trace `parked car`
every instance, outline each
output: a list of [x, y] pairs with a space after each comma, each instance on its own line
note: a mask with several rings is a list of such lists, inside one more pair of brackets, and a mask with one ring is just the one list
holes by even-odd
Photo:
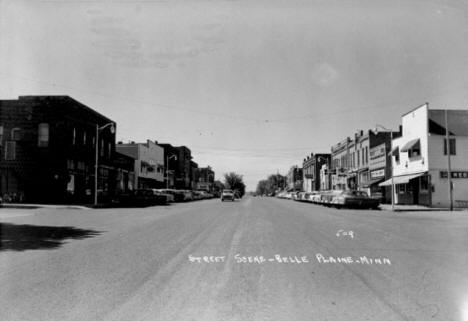
[[183, 192], [184, 196], [184, 201], [192, 201], [193, 199], [193, 192], [189, 190], [184, 190], [180, 191]]
[[344, 207], [351, 208], [363, 208], [378, 209], [380, 203], [379, 199], [369, 197], [367, 193], [363, 191], [348, 190], [342, 191], [338, 194], [334, 195], [331, 201], [331, 205], [340, 208]]
[[304, 192], [303, 199], [304, 202], [312, 202], [312, 197], [317, 194], [319, 193], [317, 192]]
[[154, 189], [138, 189], [128, 194], [121, 195], [119, 199], [119, 203], [124, 206], [143, 206], [141, 207], [167, 204], [171, 200], [168, 194], [159, 193]]
[[304, 202], [305, 200], [305, 196], [306, 192], [298, 192], [293, 195], [294, 196], [294, 200]]
[[235, 200], [235, 196], [233, 191], [230, 189], [224, 189], [222, 192], [221, 197], [221, 201], [229, 200], [233, 201]]

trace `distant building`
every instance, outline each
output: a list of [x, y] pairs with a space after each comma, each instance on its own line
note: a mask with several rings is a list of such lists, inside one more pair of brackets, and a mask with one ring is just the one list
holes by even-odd
[[190, 161], [190, 167], [191, 187], [192, 190], [196, 190], [197, 188], [196, 184], [197, 182], [197, 173], [198, 165], [196, 162], [192, 161]]
[[296, 165], [291, 167], [287, 175], [287, 185], [289, 190], [302, 190], [303, 185], [302, 181], [303, 177], [302, 168], [300, 168]]
[[316, 191], [321, 190], [321, 177], [320, 172], [323, 164], [329, 164], [331, 158], [331, 154], [315, 154], [311, 153], [311, 155], [306, 157], [303, 162], [302, 172], [303, 174], [302, 183], [303, 181], [303, 190], [307, 192]]
[[168, 171], [167, 179], [169, 180], [169, 187], [177, 189], [183, 189], [187, 190], [192, 189], [192, 171], [191, 164], [192, 158], [190, 149], [185, 146], [181, 146], [177, 147], [170, 144], [158, 144], [164, 148], [165, 158], [164, 162], [166, 170]]
[[209, 192], [213, 191], [214, 186], [213, 186], [215, 179], [215, 174], [211, 167], [207, 166], [208, 167], [201, 168], [197, 168], [196, 171], [196, 189], [199, 190], [203, 190]]
[[164, 188], [164, 149], [156, 143], [148, 139], [146, 143], [138, 143], [132, 142], [123, 144], [119, 142], [116, 146], [116, 149], [119, 153], [127, 156], [133, 158], [134, 162], [134, 179], [133, 186], [138, 189], [147, 188]]
[[[367, 130], [367, 131], [360, 130], [354, 134], [353, 138], [348, 137], [331, 147], [331, 185], [332, 189], [342, 189], [361, 190], [365, 191], [369, 194], [374, 194], [382, 198], [385, 192], [377, 184], [386, 178], [385, 174], [390, 166], [384, 162], [384, 167], [383, 171], [378, 171], [375, 167], [383, 164], [374, 164], [380, 160], [375, 160], [375, 154], [371, 159], [371, 149], [383, 144], [389, 149], [391, 132]], [[399, 137], [399, 132], [393, 132], [393, 137]]]
[[[449, 195], [448, 162], [448, 153], [450, 154], [453, 201], [454, 207], [463, 206], [468, 199], [468, 110], [430, 110], [427, 103], [407, 113], [402, 116], [402, 136], [393, 140], [393, 148], [391, 152], [393, 166], [393, 181], [395, 188], [395, 204], [418, 204], [436, 207], [446, 207], [450, 206]], [[445, 119], [445, 113], [447, 113], [447, 126], [449, 134], [449, 141], [447, 142], [445, 135], [446, 130]], [[380, 186], [391, 186], [392, 179], [388, 179]]]
[[[98, 173], [98, 192], [100, 201], [109, 200], [115, 192], [117, 181], [117, 173], [113, 160], [115, 149], [115, 122], [92, 109], [68, 96], [21, 96], [16, 100], [0, 100], [0, 195], [13, 201], [20, 201], [44, 203], [93, 203], [95, 173], [96, 144], [98, 143], [99, 168]], [[102, 128], [99, 132], [99, 141], [96, 141], [97, 128]]]

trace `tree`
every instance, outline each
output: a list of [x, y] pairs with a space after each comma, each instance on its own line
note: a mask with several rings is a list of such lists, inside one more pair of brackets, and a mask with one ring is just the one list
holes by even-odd
[[267, 179], [259, 181], [257, 185], [257, 191], [256, 189], [257, 194], [265, 195], [269, 195], [274, 194], [279, 190], [283, 190], [286, 187], [287, 183], [286, 177], [279, 174], [271, 174], [273, 175], [269, 175]]
[[233, 190], [237, 190], [241, 198], [245, 193], [245, 187], [246, 187], [243, 181], [243, 176], [238, 174], [234, 172], [232, 172], [224, 174], [224, 177], [225, 183], [223, 184]]

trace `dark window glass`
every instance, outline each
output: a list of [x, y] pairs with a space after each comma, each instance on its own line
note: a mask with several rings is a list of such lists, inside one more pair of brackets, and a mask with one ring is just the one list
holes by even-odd
[[[450, 155], [456, 155], [456, 139], [454, 138], [449, 138], [450, 151]], [[447, 155], [447, 141], [448, 140], [444, 139], [444, 155]]]

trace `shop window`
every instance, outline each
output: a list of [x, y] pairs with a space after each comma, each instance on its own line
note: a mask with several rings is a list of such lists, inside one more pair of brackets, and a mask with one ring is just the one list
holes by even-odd
[[38, 126], [38, 146], [41, 147], [47, 147], [49, 142], [49, 124], [47, 123], [40, 123]]
[[[449, 141], [450, 155], [456, 155], [456, 139], [454, 138], [450, 138]], [[447, 141], [448, 140], [444, 139], [444, 155], [447, 155]]]

